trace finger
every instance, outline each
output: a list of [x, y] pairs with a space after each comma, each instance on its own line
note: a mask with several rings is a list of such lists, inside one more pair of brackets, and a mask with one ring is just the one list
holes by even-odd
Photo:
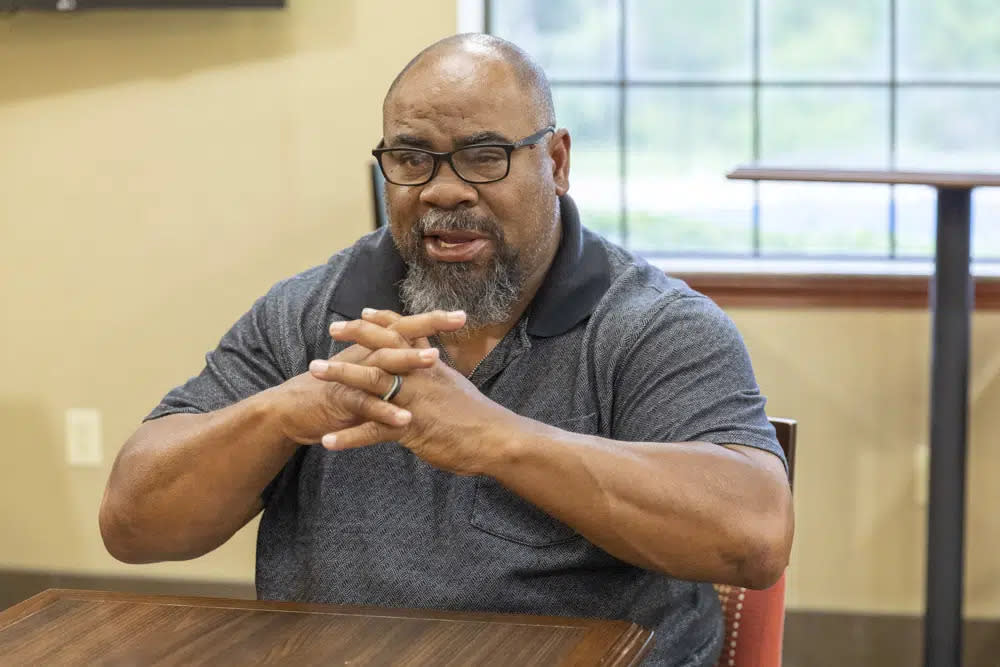
[[439, 358], [439, 352], [436, 348], [424, 349], [402, 349], [384, 348], [356, 362], [351, 362], [337, 356], [327, 360], [315, 360], [310, 363], [309, 369], [311, 374], [319, 380], [337, 381], [327, 372], [331, 362], [355, 363], [359, 365], [376, 367], [393, 374], [406, 374], [414, 370], [431, 367]]
[[330, 360], [342, 361], [349, 363], [362, 363], [371, 353], [370, 349], [360, 345], [355, 344], [330, 357]]
[[439, 350], [435, 348], [414, 348], [406, 350], [384, 348], [375, 352], [360, 363], [361, 365], [378, 367], [391, 374], [407, 374], [415, 370], [432, 367], [439, 358]]
[[382, 309], [364, 308], [362, 311], [362, 319], [389, 328], [393, 324], [405, 316], [388, 309]]
[[345, 322], [335, 322], [330, 325], [329, 330], [331, 337], [340, 341], [351, 341], [373, 350], [384, 348], [411, 348], [409, 340], [397, 331], [363, 320], [354, 320]]
[[427, 348], [432, 347], [427, 337], [444, 331], [451, 331], [464, 325], [464, 319], [459, 316], [457, 312], [449, 320], [449, 314], [442, 311], [436, 311], [408, 316], [404, 316], [390, 310], [378, 310], [367, 308], [362, 311], [362, 318], [400, 332], [414, 347]]
[[366, 366], [336, 362], [326, 362], [324, 369], [324, 362], [318, 360], [310, 363], [310, 371], [313, 376], [323, 380], [334, 382], [377, 396], [381, 396], [387, 393], [395, 383], [395, 375], [375, 366]]
[[356, 417], [356, 422], [378, 422], [388, 426], [400, 427], [409, 423], [412, 419], [412, 413], [388, 401], [384, 401], [368, 392], [342, 386], [330, 384], [329, 387], [338, 387], [338, 391], [333, 392], [331, 400], [335, 401], [344, 409]]
[[432, 336], [437, 334], [456, 331], [466, 324], [466, 315], [464, 311], [456, 311], [448, 312], [439, 310], [403, 317], [391, 326], [393, 330], [398, 332], [406, 338], [412, 340]]
[[[396, 330], [396, 323], [406, 320], [405, 316], [388, 309], [382, 310], [378, 310], [370, 308], [366, 308], [362, 310], [362, 318], [366, 320], [385, 327]], [[420, 337], [415, 339], [410, 339], [411, 346], [419, 348], [431, 348], [429, 340], [425, 337]]]
[[391, 310], [380, 310], [365, 308], [362, 312], [362, 318], [367, 321], [378, 324], [399, 332], [416, 347], [427, 348], [431, 347], [427, 337], [445, 332], [451, 332], [461, 328], [466, 323], [466, 314], [462, 311], [456, 311], [448, 312], [439, 310], [407, 316], [403, 316]]
[[343, 450], [366, 446], [382, 442], [399, 440], [402, 434], [402, 429], [394, 428], [375, 422], [366, 422], [366, 423], [323, 436], [322, 445], [329, 450]]

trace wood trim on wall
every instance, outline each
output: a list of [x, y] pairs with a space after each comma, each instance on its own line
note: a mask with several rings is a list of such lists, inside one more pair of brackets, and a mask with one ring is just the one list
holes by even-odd
[[[788, 274], [688, 273], [671, 273], [698, 291], [710, 297], [722, 307], [793, 308], [928, 308], [930, 279], [924, 276]], [[975, 285], [975, 309], [980, 310], [1000, 310], [1000, 278], [976, 278]]]

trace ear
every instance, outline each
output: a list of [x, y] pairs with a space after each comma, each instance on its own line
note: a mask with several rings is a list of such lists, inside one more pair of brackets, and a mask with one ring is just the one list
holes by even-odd
[[571, 139], [567, 129], [559, 129], [554, 134], [549, 143], [549, 153], [552, 160], [552, 172], [558, 197], [565, 194], [569, 188], [570, 151]]

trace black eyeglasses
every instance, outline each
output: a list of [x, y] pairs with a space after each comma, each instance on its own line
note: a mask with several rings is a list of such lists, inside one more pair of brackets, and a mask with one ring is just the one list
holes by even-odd
[[446, 160], [458, 177], [468, 183], [481, 184], [499, 181], [509, 175], [511, 154], [518, 148], [537, 145], [548, 133], [556, 131], [552, 125], [513, 143], [492, 143], [471, 145], [449, 152], [437, 152], [415, 148], [375, 148], [371, 154], [376, 158], [386, 181], [398, 185], [413, 186], [426, 184], [435, 177], [442, 160]]

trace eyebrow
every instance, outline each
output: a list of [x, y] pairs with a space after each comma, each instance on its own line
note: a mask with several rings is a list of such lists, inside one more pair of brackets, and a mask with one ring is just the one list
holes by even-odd
[[[483, 131], [457, 139], [454, 143], [455, 149], [483, 143], [514, 143], [509, 138], [502, 134], [494, 131]], [[390, 142], [385, 142], [383, 146], [394, 148], [403, 146], [433, 150], [433, 144], [428, 140], [411, 134], [403, 134], [393, 137]]]
[[509, 138], [497, 132], [489, 131], [483, 131], [459, 139], [455, 142], [457, 147], [461, 147], [484, 143], [514, 143]]
[[413, 135], [401, 134], [401, 135], [394, 136], [390, 142], [385, 142], [386, 147], [390, 147], [407, 146], [431, 150], [433, 147], [430, 141]]

